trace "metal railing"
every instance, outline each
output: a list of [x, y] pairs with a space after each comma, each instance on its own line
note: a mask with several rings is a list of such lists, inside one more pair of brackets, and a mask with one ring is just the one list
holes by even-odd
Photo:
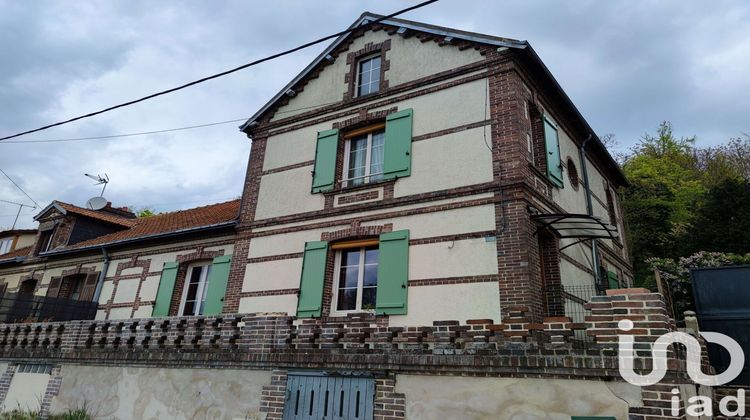
[[14, 293], [5, 293], [0, 299], [0, 323], [23, 323], [38, 322], [84, 320], [94, 320], [98, 306], [96, 302], [74, 300], [63, 298], [55, 298]]
[[[584, 305], [591, 300], [592, 297], [604, 295], [606, 291], [602, 287], [591, 284], [589, 285], [559, 285], [548, 287], [545, 293], [545, 316], [562, 316], [569, 317], [573, 322], [580, 323], [585, 322], [585, 317], [590, 314], [590, 310], [586, 309]], [[591, 337], [587, 336], [585, 331], [578, 330], [574, 332], [573, 339], [580, 344], [591, 341]]]

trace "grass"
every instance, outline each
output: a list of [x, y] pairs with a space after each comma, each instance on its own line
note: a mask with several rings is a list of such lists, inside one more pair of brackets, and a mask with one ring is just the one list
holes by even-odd
[[[69, 410], [65, 412], [47, 415], [47, 419], [52, 420], [92, 420], [93, 416], [84, 408], [79, 408], [77, 409]], [[42, 418], [39, 412], [16, 410], [0, 413], [0, 420], [37, 420]]]

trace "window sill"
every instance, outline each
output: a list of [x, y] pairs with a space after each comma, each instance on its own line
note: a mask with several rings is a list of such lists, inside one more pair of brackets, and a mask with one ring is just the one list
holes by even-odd
[[354, 185], [342, 187], [342, 186], [337, 187], [332, 190], [322, 193], [325, 195], [334, 195], [342, 193], [354, 192], [376, 188], [388, 185], [395, 184], [396, 179], [389, 180], [384, 180], [362, 184], [360, 185]]
[[548, 177], [547, 174], [538, 169], [533, 163], [529, 162], [528, 163], [529, 167], [531, 171], [535, 174], [548, 186], [552, 188], [562, 189], [564, 187], [561, 187], [552, 182]]

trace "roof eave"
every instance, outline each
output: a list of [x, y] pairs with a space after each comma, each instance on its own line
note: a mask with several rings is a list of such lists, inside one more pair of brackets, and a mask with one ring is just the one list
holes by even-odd
[[605, 155], [606, 159], [617, 176], [621, 185], [626, 187], [630, 185], [625, 175], [620, 167], [616, 162], [593, 129], [586, 120], [576, 106], [538, 55], [531, 45], [527, 44], [528, 48], [524, 49], [534, 61], [538, 64], [545, 74], [553, 84], [558, 93], [563, 99], [573, 112], [576, 117], [582, 124], [587, 132], [591, 134], [595, 143]]
[[185, 234], [200, 232], [211, 230], [219, 230], [220, 228], [229, 227], [237, 224], [236, 220], [224, 222], [193, 228], [189, 228], [163, 233], [149, 235], [98, 244], [77, 248], [70, 248], [53, 251], [44, 252], [39, 254], [40, 257], [51, 257], [76, 253], [129, 244], [135, 243], [141, 241], [168, 238]]
[[[440, 28], [424, 26], [414, 22], [408, 22], [398, 19], [384, 19], [380, 23], [386, 25], [396, 26], [442, 36], [451, 36], [455, 38], [501, 47], [523, 49], [527, 47], [528, 43], [524, 41], [520, 42], [512, 42], [495, 39], [491, 37], [483, 37], [478, 34], [473, 35], [459, 32], [455, 32], [447, 28]], [[281, 89], [278, 93], [243, 124], [238, 128], [242, 131], [247, 133], [247, 129], [252, 125], [270, 108], [280, 99], [284, 96], [286, 92], [301, 80], [321, 62], [328, 55], [340, 45], [352, 33], [347, 33], [340, 36], [335, 40], [290, 82]], [[363, 13], [358, 20], [348, 27], [349, 30], [359, 27], [367, 21], [378, 19], [383, 16], [370, 13]]]

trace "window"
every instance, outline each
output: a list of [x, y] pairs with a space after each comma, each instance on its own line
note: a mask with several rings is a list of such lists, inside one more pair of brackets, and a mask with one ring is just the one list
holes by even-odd
[[182, 297], [179, 312], [179, 316], [202, 315], [204, 312], [204, 307], [206, 300], [206, 293], [208, 289], [208, 284], [209, 274], [211, 270], [211, 264], [207, 262], [190, 265], [188, 268]]
[[354, 311], [374, 310], [376, 306], [377, 282], [379, 251], [377, 244], [356, 248], [341, 249], [336, 255], [336, 267], [334, 283], [334, 312], [342, 313]]
[[557, 126], [549, 117], [544, 116], [543, 120], [544, 126], [544, 132], [547, 166], [547, 175], [550, 181], [559, 188], [563, 188], [562, 165], [559, 148], [559, 138]]
[[385, 133], [383, 129], [383, 125], [379, 125], [376, 131], [371, 131], [360, 135], [361, 129], [354, 133], [346, 140], [344, 154], [344, 168], [342, 186], [349, 186], [360, 185], [371, 182], [375, 182], [383, 179], [384, 147]]
[[8, 238], [4, 239], [0, 239], [0, 254], [4, 254], [10, 252], [12, 243], [13, 242], [13, 238]]
[[611, 191], [609, 187], [605, 184], [606, 192], [605, 190], [607, 205], [608, 215], [610, 220], [610, 224], [617, 226], [617, 222], [614, 199]]
[[39, 252], [41, 253], [45, 252], [49, 250], [51, 246], [54, 229], [49, 229], [51, 230], [41, 231], [39, 239]]
[[569, 180], [572, 187], [577, 191], [579, 184], [579, 178], [576, 166], [572, 158], [568, 156], [567, 161], [567, 168]]
[[378, 92], [380, 87], [380, 80], [381, 58], [380, 54], [366, 58], [360, 60], [358, 64], [357, 79], [357, 96], [361, 96]]

